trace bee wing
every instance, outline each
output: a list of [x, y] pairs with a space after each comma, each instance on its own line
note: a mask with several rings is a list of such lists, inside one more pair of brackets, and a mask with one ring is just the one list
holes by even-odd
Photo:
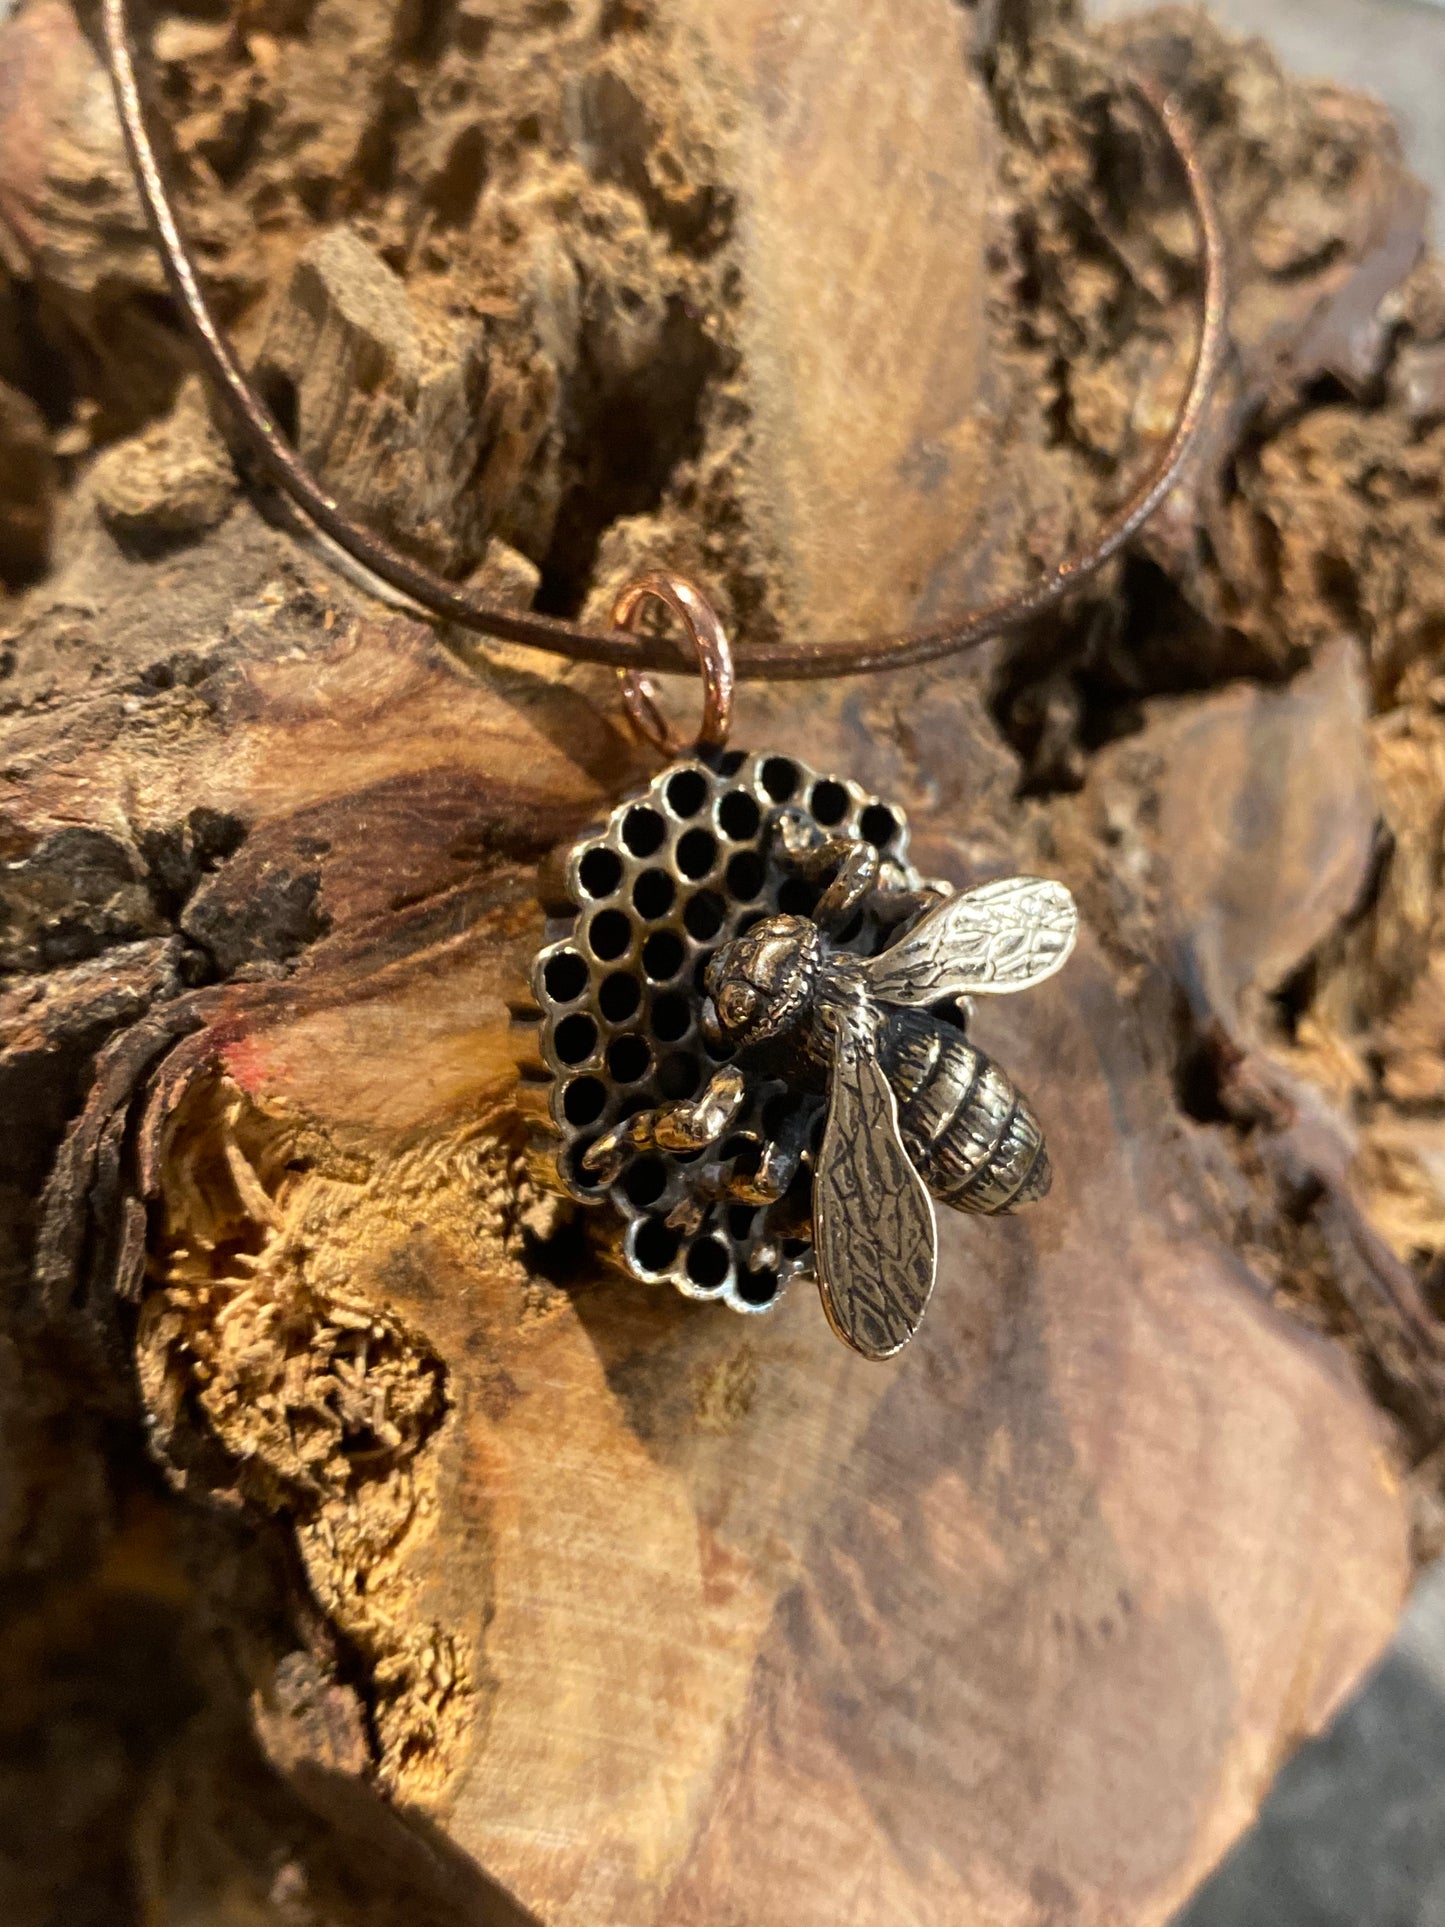
[[839, 1034], [830, 1080], [828, 1117], [814, 1187], [815, 1247], [820, 1290], [825, 1313], [836, 1334], [865, 1357], [884, 1360], [902, 1349], [919, 1325], [933, 1287], [936, 1265], [936, 1230], [932, 1198], [907, 1155], [899, 1130], [896, 1098], [870, 1038]]
[[870, 992], [878, 999], [898, 1006], [924, 1006], [976, 992], [1011, 992], [1031, 987], [1056, 972], [1069, 956], [1077, 936], [1077, 911], [1069, 890], [1058, 882], [1026, 877], [1002, 879], [943, 900], [896, 943], [863, 965]]

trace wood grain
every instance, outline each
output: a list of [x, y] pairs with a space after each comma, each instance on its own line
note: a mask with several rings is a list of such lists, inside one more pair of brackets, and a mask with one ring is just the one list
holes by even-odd
[[[1235, 361], [1201, 462], [1136, 554], [1077, 611], [962, 665], [812, 689], [744, 688], [737, 737], [840, 771], [909, 809], [920, 870], [964, 884], [1020, 870], [1064, 879], [1085, 905], [1086, 939], [1058, 979], [979, 1013], [979, 1037], [1038, 1108], [1057, 1173], [1051, 1198], [1010, 1223], [943, 1217], [941, 1279], [919, 1339], [889, 1367], [850, 1357], [805, 1289], [753, 1322], [621, 1280], [544, 1177], [524, 979], [544, 922], [537, 867], [647, 771], [608, 677], [440, 634], [372, 595], [234, 471], [164, 319], [90, 44], [61, 7], [23, 8], [2, 30], [0, 73], [46, 76], [23, 100], [0, 86], [0, 372], [55, 444], [51, 571], [1, 608], [0, 1184], [1, 1419], [17, 1497], [0, 1508], [6, 1586], [0, 1803], [33, 1851], [5, 1874], [7, 1919], [253, 1920], [271, 1927], [558, 1924], [1161, 1927], [1390, 1635], [1445, 1418], [1431, 1281], [1445, 1205], [1413, 1176], [1439, 1023], [1438, 844], [1445, 794], [1433, 664], [1440, 423], [1423, 376], [1445, 340], [1445, 287], [1419, 253], [1421, 206], [1373, 109], [1297, 85], [1196, 18], [1102, 36], [1060, 5], [967, 21], [945, 2], [474, 10], [330, 0], [226, 22], [163, 21], [157, 45], [186, 218], [239, 335], [289, 381], [310, 457], [407, 538], [516, 597], [595, 611], [642, 561], [694, 569], [741, 632], [885, 624], [1005, 587], [1091, 529], [1165, 430], [1193, 323], [1192, 244], [1172, 182], [1115, 84], [1126, 53], [1179, 80], [1222, 189], [1236, 257]], [[61, 1712], [85, 1745], [46, 1751]], [[50, 355], [75, 406], [33, 372]]]

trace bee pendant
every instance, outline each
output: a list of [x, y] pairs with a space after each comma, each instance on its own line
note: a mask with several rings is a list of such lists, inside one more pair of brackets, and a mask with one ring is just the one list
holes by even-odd
[[[724, 1139], [744, 1103], [749, 1076], [771, 1076], [826, 1094], [827, 1114], [813, 1182], [814, 1248], [823, 1307], [836, 1334], [864, 1356], [881, 1360], [897, 1353], [917, 1330], [933, 1287], [938, 1252], [933, 1197], [956, 1208], [993, 1215], [1045, 1195], [1051, 1174], [1040, 1126], [1002, 1072], [936, 1009], [977, 994], [1025, 990], [1053, 974], [1068, 958], [1078, 929], [1074, 901], [1062, 884], [1025, 877], [1005, 879], [953, 896], [942, 885], [911, 892], [884, 877], [877, 850], [865, 843], [829, 841], [808, 849], [806, 824], [784, 810], [772, 827], [786, 857], [803, 875], [835, 873], [811, 917], [777, 913], [722, 946], [707, 966], [703, 1030], [712, 1048], [732, 1053], [697, 1098], [636, 1114], [595, 1141], [582, 1162], [604, 1180], [638, 1149], [699, 1152]], [[756, 1172], [733, 1184], [732, 1195], [754, 1204], [784, 1195], [808, 1149], [797, 1137], [767, 1143]], [[858, 957], [832, 941], [865, 900], [902, 932], [876, 956]]]

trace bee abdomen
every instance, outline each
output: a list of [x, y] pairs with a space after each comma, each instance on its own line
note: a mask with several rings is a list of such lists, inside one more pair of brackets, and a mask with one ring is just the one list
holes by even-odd
[[956, 1030], [923, 1013], [901, 1012], [892, 1014], [885, 1052], [899, 1107], [900, 1130], [910, 1157], [936, 1197], [955, 1208], [991, 1215], [1037, 1199], [1048, 1191], [1051, 1172], [1040, 1126], [1002, 1071]]

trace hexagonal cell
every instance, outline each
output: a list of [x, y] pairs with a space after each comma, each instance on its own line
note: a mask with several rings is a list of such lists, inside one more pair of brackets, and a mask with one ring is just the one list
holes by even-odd
[[[620, 801], [603, 827], [578, 840], [565, 865], [572, 913], [552, 920], [533, 974], [544, 1060], [553, 1075], [551, 1102], [558, 1180], [571, 1195], [588, 1203], [608, 1203], [617, 1214], [619, 1257], [634, 1276], [753, 1316], [771, 1309], [794, 1276], [811, 1271], [812, 1149], [787, 1196], [769, 1205], [743, 1205], [727, 1195], [727, 1181], [756, 1171], [765, 1141], [790, 1124], [815, 1146], [825, 1101], [767, 1078], [754, 1080], [726, 1141], [701, 1153], [634, 1152], [606, 1188], [594, 1182], [580, 1161], [599, 1135], [633, 1113], [700, 1092], [724, 1052], [708, 1052], [699, 1029], [705, 968], [720, 946], [761, 918], [781, 910], [809, 916], [820, 894], [773, 848], [772, 827], [782, 807], [808, 815], [823, 835], [867, 840], [890, 858], [909, 888], [918, 881], [907, 861], [908, 828], [904, 812], [846, 780], [814, 771], [794, 756], [730, 752], [712, 759], [692, 758], [669, 766], [642, 792]], [[869, 909], [841, 940], [860, 954], [874, 954], [886, 931]]]

